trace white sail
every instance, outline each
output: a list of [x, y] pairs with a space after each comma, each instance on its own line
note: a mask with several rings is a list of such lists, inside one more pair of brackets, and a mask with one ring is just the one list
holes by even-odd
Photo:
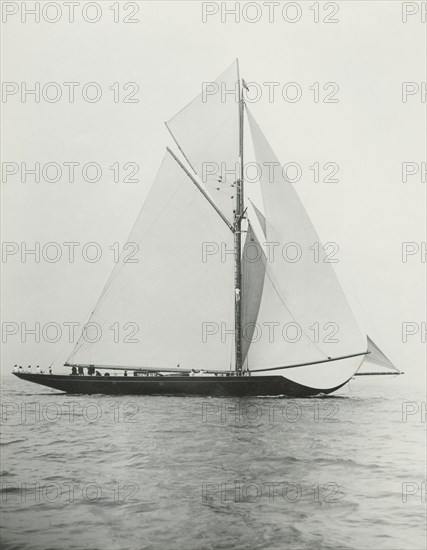
[[327, 360], [325, 355], [310, 338], [310, 334], [305, 334], [302, 330], [300, 325], [287, 308], [281, 297], [278, 283], [272, 269], [268, 264], [264, 253], [258, 267], [264, 271], [262, 298], [252, 338], [247, 357], [248, 364], [250, 370], [261, 370], [283, 366]]
[[[234, 265], [233, 258], [220, 253], [217, 243], [224, 243], [228, 250], [233, 249], [233, 233], [168, 151], [128, 241], [140, 244], [139, 263], [118, 263], [89, 321], [102, 326], [102, 337], [96, 343], [88, 343], [82, 336], [68, 362], [74, 363], [135, 366], [162, 368], [175, 367], [220, 370], [228, 370], [232, 361], [233, 335], [225, 335], [225, 330], [234, 329], [234, 286], [233, 281]], [[138, 333], [131, 337], [133, 322], [138, 328]], [[118, 339], [113, 330], [114, 325], [119, 332]], [[203, 256], [204, 250], [211, 254]]]
[[219, 77], [214, 82], [206, 82], [202, 84], [203, 91], [190, 103], [165, 124], [168, 128], [188, 162], [199, 177], [209, 194], [230, 222], [233, 220], [233, 210], [235, 206], [235, 182], [239, 176], [239, 89], [238, 66], [236, 61]]
[[[268, 262], [277, 285], [276, 292], [294, 320], [300, 325], [303, 334], [307, 336], [315, 347], [326, 359], [358, 353], [366, 351], [366, 338], [362, 335], [330, 263], [328, 263], [319, 238], [292, 184], [284, 178], [280, 164], [252, 115], [248, 113], [256, 160], [261, 170], [261, 187], [266, 223], [266, 239], [270, 249]], [[289, 364], [294, 358], [283, 356], [282, 364]]]
[[374, 364], [384, 368], [393, 370], [399, 372], [401, 372], [382, 351], [368, 335], [367, 339], [368, 343], [368, 349], [369, 353], [366, 357], [365, 362]]
[[267, 233], [267, 230], [265, 217], [255, 205], [251, 202], [251, 206], [255, 213], [259, 224], [260, 224], [262, 230], [263, 242], [265, 241]]
[[254, 333], [257, 328], [257, 322], [263, 290], [265, 274], [265, 267], [261, 259], [262, 249], [250, 224], [249, 224], [242, 256], [242, 356], [242, 363], [246, 359], [253, 337]]
[[[248, 268], [259, 274], [264, 272], [262, 295], [255, 326], [246, 359], [249, 370], [256, 376], [261, 376], [269, 375], [273, 376], [282, 375], [294, 382], [322, 390], [340, 386], [353, 376], [363, 360], [363, 355], [336, 360], [336, 355], [331, 362], [316, 342], [314, 332], [304, 333], [300, 324], [293, 316], [287, 307], [281, 295], [280, 286], [259, 240], [255, 235], [253, 238], [262, 250], [261, 260], [258, 264], [252, 263]], [[258, 221], [257, 234], [263, 236], [264, 218], [261, 212], [254, 208], [256, 218]], [[254, 235], [254, 231], [250, 225], [250, 233]], [[253, 285], [247, 292], [255, 288]]]

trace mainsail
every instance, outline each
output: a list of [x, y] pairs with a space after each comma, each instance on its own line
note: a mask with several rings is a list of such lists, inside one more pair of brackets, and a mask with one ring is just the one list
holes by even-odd
[[[167, 152], [157, 176], [128, 240], [140, 245], [139, 263], [118, 262], [90, 319], [90, 323], [95, 323], [103, 329], [99, 341], [89, 342], [90, 334], [81, 337], [68, 361], [69, 363], [144, 366], [166, 369], [180, 364], [186, 368], [229, 369], [232, 359], [233, 337], [222, 338], [221, 330], [234, 328], [233, 298], [234, 294], [233, 279], [234, 265], [232, 259], [221, 254], [215, 244], [222, 243], [231, 250], [233, 246], [233, 233], [193, 182], [182, 169], [171, 154]], [[217, 253], [205, 254], [213, 249]], [[120, 335], [112, 329], [114, 324]], [[132, 336], [135, 326], [138, 332]]]

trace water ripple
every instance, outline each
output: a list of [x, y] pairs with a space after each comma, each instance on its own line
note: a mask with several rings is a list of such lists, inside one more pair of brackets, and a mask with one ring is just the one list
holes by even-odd
[[[324, 396], [307, 399], [259, 398], [212, 398], [72, 396], [49, 390], [39, 391], [14, 379], [5, 381], [2, 390], [2, 401], [10, 405], [3, 420], [1, 490], [3, 504], [2, 527], [2, 549], [18, 550], [109, 550], [120, 549], [139, 550], [356, 550], [421, 550], [424, 546], [424, 504], [421, 499], [421, 484], [425, 478], [425, 425], [415, 416], [402, 423], [402, 402], [423, 402], [425, 396], [410, 389], [405, 395], [398, 385], [376, 386], [371, 390]], [[405, 503], [401, 487], [406, 485], [408, 494]]]

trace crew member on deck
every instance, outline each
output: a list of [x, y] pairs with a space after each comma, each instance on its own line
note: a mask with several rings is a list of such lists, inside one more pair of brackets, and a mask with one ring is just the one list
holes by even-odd
[[12, 372], [13, 373], [17, 373], [18, 371], [18, 369], [17, 364], [15, 364], [13, 369]]
[[49, 372], [50, 376], [52, 373], [52, 369], [53, 368], [49, 367]]
[[38, 364], [35, 369], [35, 374], [40, 374], [40, 369]]
[[78, 368], [78, 374], [80, 375], [84, 375], [84, 368], [80, 366]]
[[77, 375], [77, 370], [75, 366], [72, 366], [71, 373], [71, 375]]
[[27, 373], [30, 374], [31, 374], [31, 366], [30, 364], [27, 368]]

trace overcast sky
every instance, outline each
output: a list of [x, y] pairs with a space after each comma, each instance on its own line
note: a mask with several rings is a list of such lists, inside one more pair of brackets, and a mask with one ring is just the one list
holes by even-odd
[[[2, 240], [18, 245], [18, 253], [3, 258], [3, 322], [19, 324], [85, 322], [114, 264], [111, 244], [124, 243], [159, 166], [166, 145], [173, 143], [163, 123], [201, 91], [201, 82], [213, 80], [238, 57], [243, 78], [260, 84], [263, 96], [250, 107], [281, 162], [297, 162], [302, 168], [302, 178], [295, 185], [323, 241], [340, 243], [338, 273], [346, 288], [353, 290], [371, 320], [391, 358], [416, 381], [425, 375], [425, 350], [421, 323], [425, 323], [425, 256], [415, 252], [425, 241], [425, 178], [421, 178], [421, 163], [426, 161], [425, 104], [420, 88], [426, 80], [426, 29], [415, 1], [405, 6], [396, 1], [319, 2], [298, 2], [287, 8], [285, 21], [281, 6], [240, 7], [240, 23], [231, 14], [224, 20], [223, 3], [188, 1], [145, 2], [120, 3], [120, 10], [110, 1], [98, 2], [102, 12], [98, 22], [88, 23], [98, 15], [81, 1], [75, 9], [75, 22], [69, 22], [68, 9], [60, 2], [62, 13], [46, 12], [38, 24], [30, 14], [20, 14], [21, 3], [11, 2], [3, 29], [3, 80], [9, 83], [10, 95], [3, 96], [2, 162], [25, 164], [56, 162], [64, 168], [59, 182], [21, 180], [21, 171], [2, 178]], [[14, 363], [48, 365], [58, 353], [63, 362], [71, 350], [65, 330], [59, 343], [35, 342], [31, 335], [23, 345], [19, 333], [8, 337], [2, 353], [2, 373], [10, 371]], [[66, 256], [64, 242], [78, 242], [74, 264], [65, 257], [56, 263], [20, 259], [22, 244], [58, 242]], [[64, 96], [55, 103], [29, 95], [22, 101], [23, 84], [32, 87], [55, 81]], [[338, 182], [314, 182], [311, 167], [317, 161], [321, 169], [327, 161], [339, 165]], [[99, 242], [103, 256], [97, 264], [82, 260], [83, 244]], [[99, 182], [83, 181], [81, 167], [91, 161], [103, 167]], [[103, 97], [93, 104], [82, 96], [83, 86], [96, 81]], [[288, 82], [295, 82], [302, 95], [298, 102], [284, 101], [281, 91]], [[124, 183], [124, 163], [138, 164], [137, 183]], [[63, 162], [77, 162], [75, 182], [70, 182]], [[411, 162], [414, 173], [402, 182], [402, 162]], [[402, 342], [402, 323], [410, 323], [415, 333]], [[76, 82], [74, 103], [69, 103], [66, 82]], [[272, 103], [264, 82], [278, 82]], [[402, 242], [408, 242], [413, 255], [402, 261]], [[113, 182], [113, 163], [120, 165], [119, 182]], [[334, 92], [339, 102], [324, 103], [325, 95]], [[402, 102], [402, 81], [410, 93]], [[319, 82], [319, 102], [314, 101], [315, 88]], [[44, 89], [53, 98], [57, 86]], [[124, 23], [126, 16], [139, 22]], [[139, 102], [123, 102], [125, 97]], [[46, 22], [59, 16], [59, 22]], [[88, 87], [89, 97], [96, 90]]]

